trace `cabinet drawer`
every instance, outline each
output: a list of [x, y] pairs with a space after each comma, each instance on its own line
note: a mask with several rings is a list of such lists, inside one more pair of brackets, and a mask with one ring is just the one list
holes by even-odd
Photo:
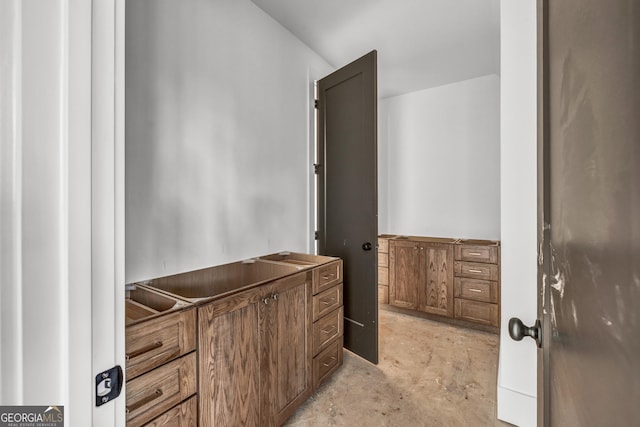
[[389, 240], [384, 238], [378, 238], [378, 252], [381, 253], [388, 253], [389, 251]]
[[326, 314], [331, 312], [343, 304], [343, 285], [340, 284], [313, 296], [313, 320], [314, 322], [322, 317]]
[[498, 246], [480, 246], [461, 244], [455, 246], [455, 260], [489, 263], [498, 264]]
[[455, 318], [466, 320], [473, 322], [497, 327], [499, 324], [498, 305], [494, 304], [474, 301], [459, 298], [455, 298]]
[[388, 304], [389, 302], [389, 287], [384, 285], [378, 285], [378, 303], [384, 304]]
[[343, 359], [343, 337], [341, 336], [328, 345], [328, 347], [313, 359], [313, 385], [314, 389], [317, 389], [338, 367], [342, 365]]
[[381, 267], [388, 267], [388, 253], [378, 253], [378, 266]]
[[497, 282], [475, 279], [456, 277], [454, 282], [455, 286], [455, 297], [479, 301], [483, 302], [498, 303], [498, 286]]
[[315, 355], [322, 350], [335, 338], [343, 334], [343, 307], [340, 307], [319, 320], [313, 324], [313, 354]]
[[126, 409], [127, 427], [133, 427], [140, 426], [168, 410], [188, 397], [196, 393], [197, 383], [196, 353], [195, 352], [160, 367], [137, 378], [127, 382], [126, 403]]
[[191, 351], [196, 348], [195, 325], [196, 313], [194, 308], [185, 311], [171, 314], [149, 320], [126, 328], [126, 374], [128, 379], [132, 379], [152, 369]]
[[383, 285], [388, 286], [389, 282], [389, 269], [386, 267], [379, 267], [378, 270], [378, 285]]
[[495, 264], [486, 264], [470, 262], [456, 261], [455, 264], [455, 275], [460, 277], [475, 278], [483, 280], [499, 281], [498, 266]]
[[318, 268], [313, 271], [313, 293], [314, 295], [327, 289], [342, 281], [342, 261], [336, 261]]
[[186, 401], [166, 412], [147, 424], [145, 424], [145, 427], [197, 427], [198, 416], [197, 415], [197, 397], [193, 396]]

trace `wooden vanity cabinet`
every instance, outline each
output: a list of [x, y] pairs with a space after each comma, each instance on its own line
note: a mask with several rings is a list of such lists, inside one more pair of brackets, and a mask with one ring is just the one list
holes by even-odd
[[389, 241], [389, 264], [390, 276], [389, 303], [394, 306], [452, 317], [454, 312], [453, 289], [453, 244], [407, 239]]
[[200, 426], [205, 427], [221, 425], [272, 426], [281, 425], [312, 392], [312, 307], [311, 300], [312, 272], [304, 272], [198, 307], [199, 334], [200, 408]]

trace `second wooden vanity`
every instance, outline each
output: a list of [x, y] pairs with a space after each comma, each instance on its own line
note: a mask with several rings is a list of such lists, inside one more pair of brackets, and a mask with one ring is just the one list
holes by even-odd
[[[290, 253], [279, 253], [241, 262], [151, 280], [139, 286], [140, 290], [159, 294], [186, 306], [166, 315], [152, 314], [159, 331], [147, 325], [147, 334], [165, 334], [170, 316], [185, 315], [194, 320], [197, 343], [193, 358], [197, 363], [197, 386], [198, 418], [193, 417], [171, 425], [200, 426], [229, 425], [280, 426], [342, 363], [343, 310], [342, 305], [342, 261], [337, 258]], [[144, 402], [135, 408], [141, 413], [154, 410], [153, 405]], [[137, 330], [127, 328], [127, 352], [131, 348], [129, 337]], [[144, 303], [130, 304], [143, 314]], [[150, 415], [136, 415], [140, 421], [151, 419]], [[159, 416], [152, 425], [163, 425]], [[160, 340], [149, 337], [152, 345]], [[156, 407], [154, 416], [162, 411]], [[127, 374], [131, 371], [128, 363]]]

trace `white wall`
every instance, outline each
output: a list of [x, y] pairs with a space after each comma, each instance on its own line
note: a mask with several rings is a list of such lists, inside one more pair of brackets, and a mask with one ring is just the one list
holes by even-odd
[[499, 119], [500, 84], [498, 75], [490, 75], [381, 100], [380, 105], [379, 189], [380, 231], [398, 234], [493, 239], [500, 239], [500, 148]]
[[537, 316], [537, 144], [536, 87], [537, 83], [536, 64], [536, 0], [519, 1], [503, 0], [501, 4], [501, 207], [502, 226], [501, 303], [502, 316], [498, 389], [498, 418], [523, 427], [536, 425], [536, 345], [530, 338], [519, 342], [511, 340], [508, 334], [507, 324], [511, 317], [519, 317], [526, 325], [533, 325]]
[[312, 178], [310, 136], [310, 108], [312, 101], [312, 81], [333, 71], [326, 62], [248, 0], [222, 1], [190, 0], [138, 0], [127, 3], [126, 108], [126, 280], [130, 282], [232, 261], [280, 250], [308, 251], [313, 248], [310, 182]]

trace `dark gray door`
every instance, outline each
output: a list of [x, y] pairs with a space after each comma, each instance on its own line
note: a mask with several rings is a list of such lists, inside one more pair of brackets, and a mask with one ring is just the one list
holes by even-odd
[[345, 347], [373, 363], [378, 363], [377, 261], [376, 247], [377, 237], [377, 55], [375, 50], [363, 57], [329, 75], [318, 82], [318, 153], [319, 168], [318, 185], [318, 220], [319, 224], [318, 247], [319, 253], [341, 257], [344, 262]]
[[543, 347], [540, 360], [542, 417], [543, 425], [562, 426], [637, 425], [640, 419], [640, 2], [636, 0], [546, 0], [542, 4], [542, 98], [541, 191], [543, 259], [542, 274], [546, 288], [542, 292]]

